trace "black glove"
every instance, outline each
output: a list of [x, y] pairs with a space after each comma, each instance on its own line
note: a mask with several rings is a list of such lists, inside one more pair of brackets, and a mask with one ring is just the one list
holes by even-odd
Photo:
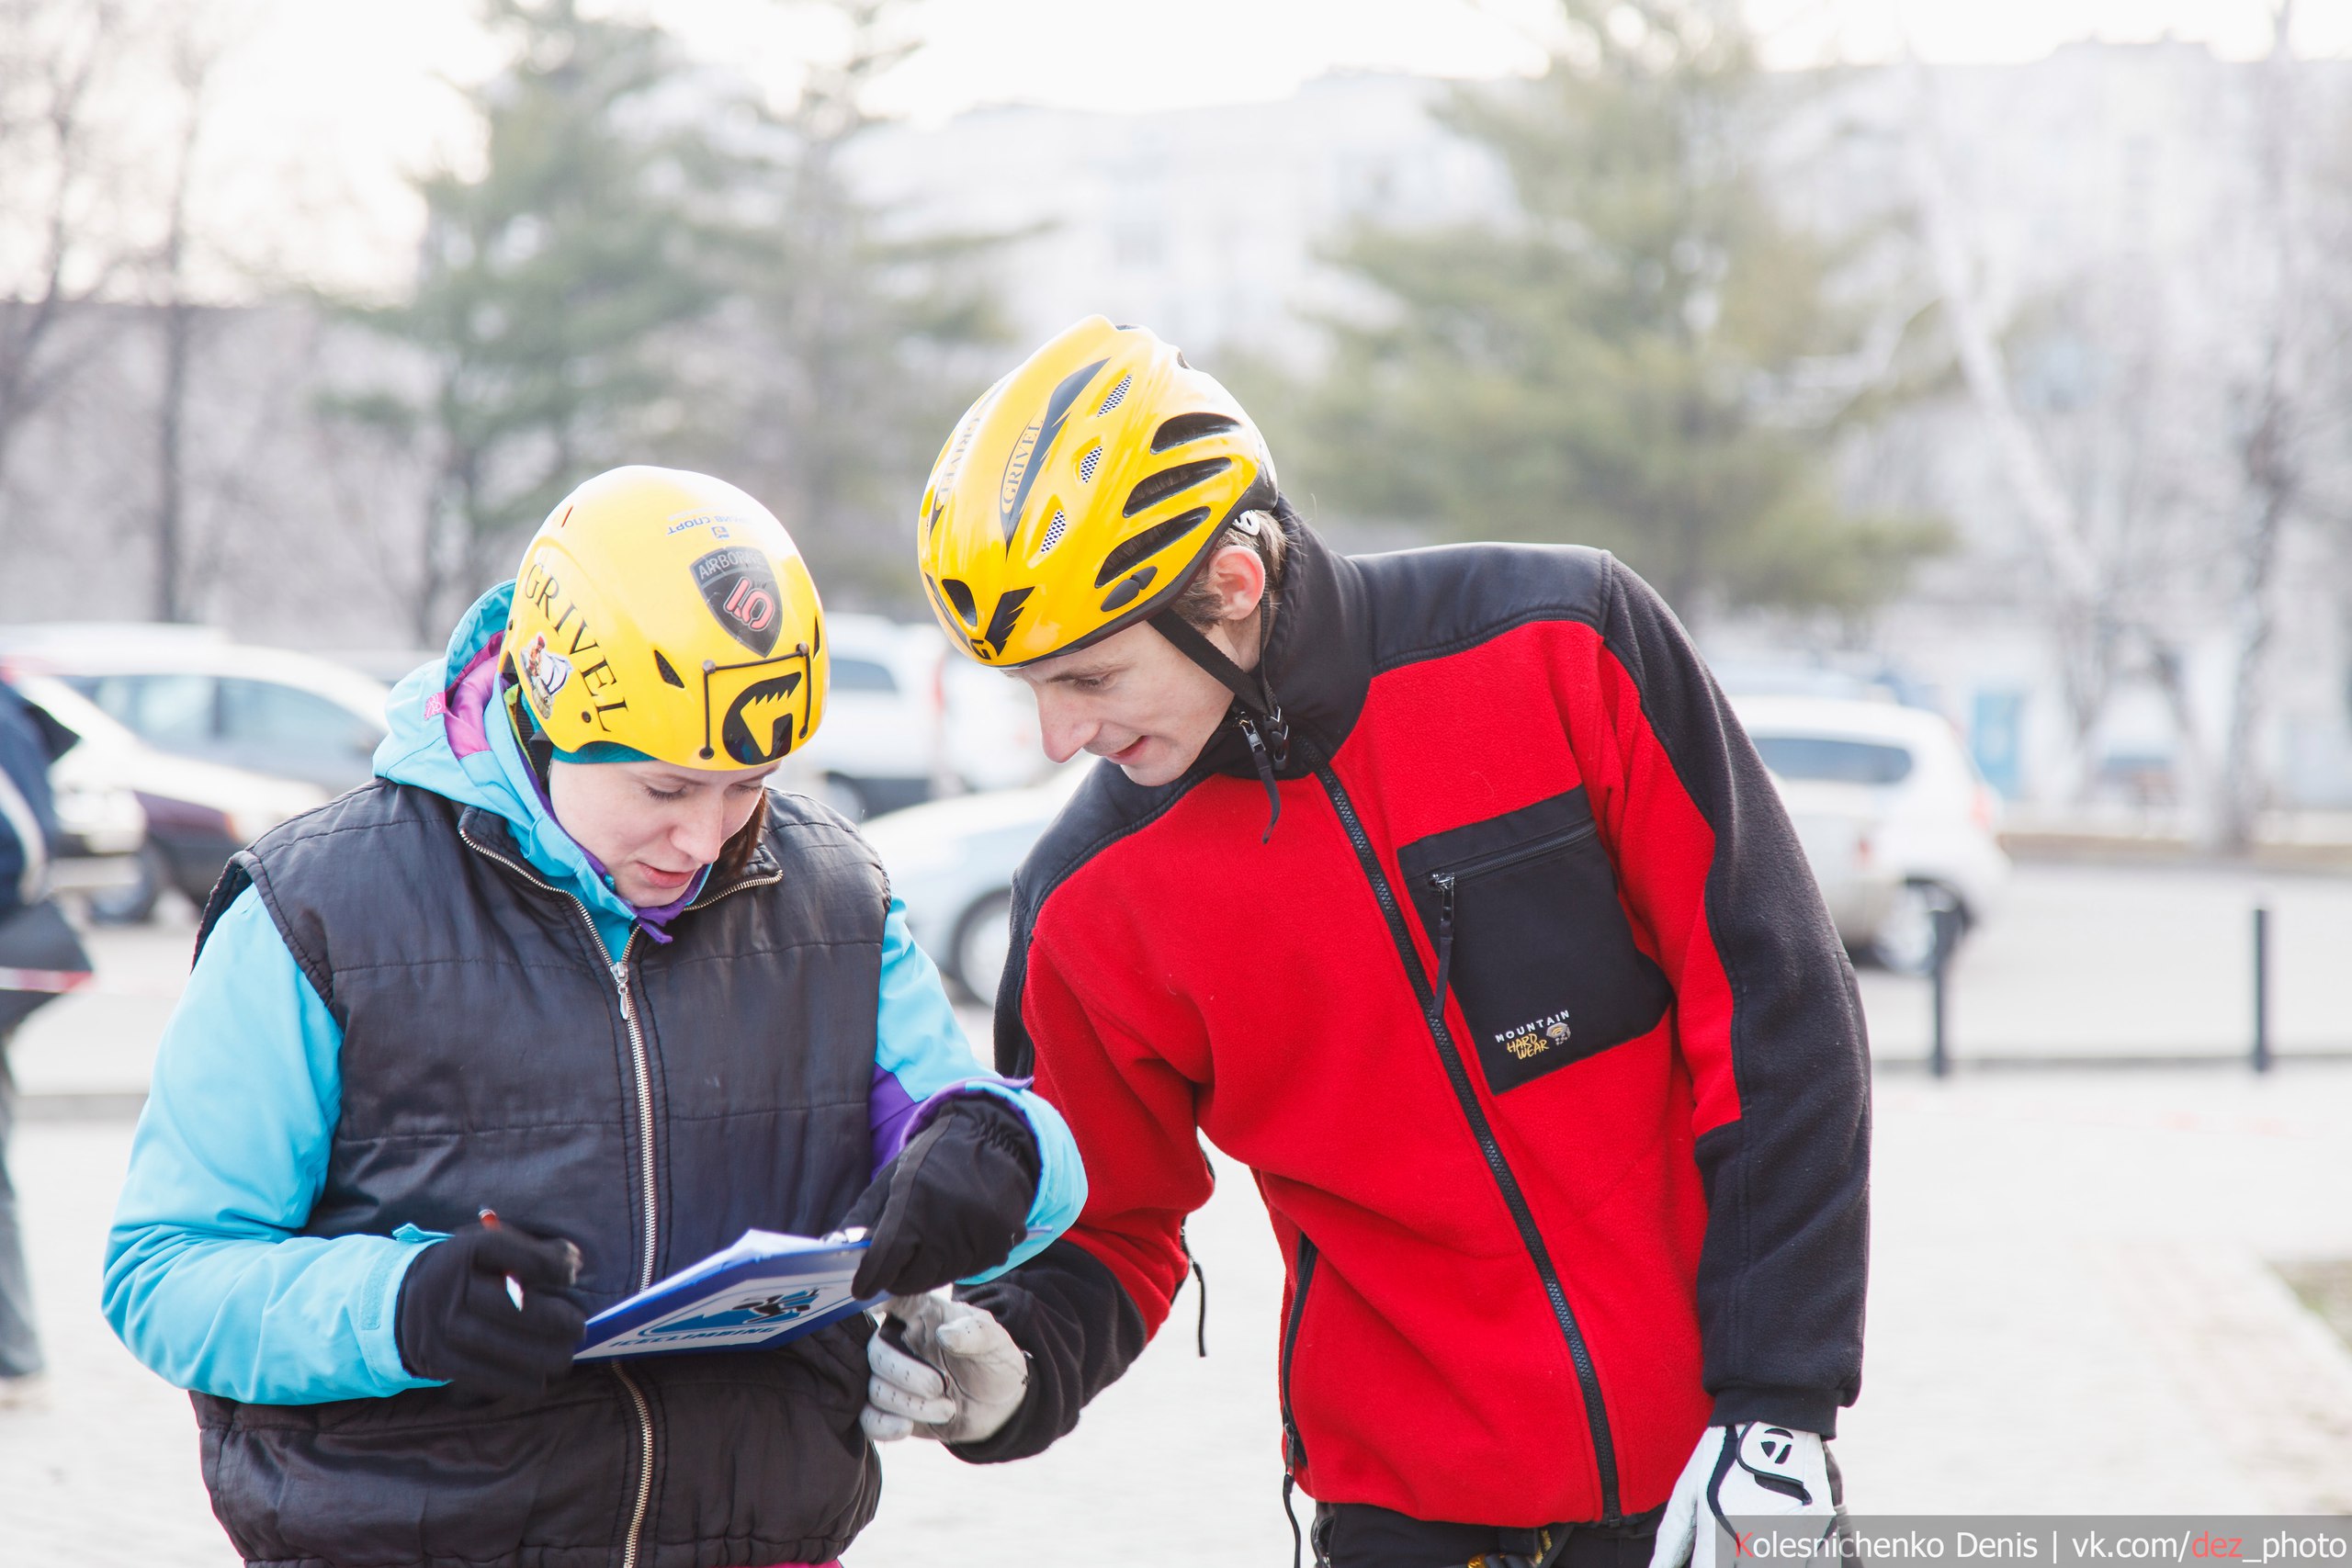
[[1001, 1263], [1023, 1239], [1040, 1179], [1040, 1156], [1026, 1121], [1015, 1109], [992, 1096], [976, 1095], [951, 1100], [873, 1180], [841, 1224], [866, 1228], [872, 1242], [852, 1285], [856, 1297], [918, 1294]]
[[[403, 1362], [415, 1376], [447, 1381], [462, 1394], [493, 1396], [538, 1393], [569, 1369], [586, 1318], [581, 1308], [560, 1293], [576, 1280], [581, 1255], [569, 1240], [539, 1238], [509, 1227], [492, 1229], [475, 1224], [425, 1248], [411, 1264], [401, 1282], [396, 1311], [396, 1342]], [[520, 1285], [524, 1303], [518, 1310], [506, 1287], [509, 1275]]]

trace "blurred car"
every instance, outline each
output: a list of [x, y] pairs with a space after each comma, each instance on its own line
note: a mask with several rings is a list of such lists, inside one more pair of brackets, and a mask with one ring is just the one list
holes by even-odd
[[1002, 670], [987, 667], [962, 656], [946, 657], [942, 669], [947, 768], [955, 783], [975, 791], [1018, 789], [1042, 784], [1054, 777], [1056, 767], [1044, 754], [1035, 694], [1027, 685]]
[[282, 649], [237, 644], [208, 629], [145, 626], [68, 626], [15, 629], [0, 649], [0, 673], [49, 675], [63, 682], [153, 748], [178, 756], [316, 786], [331, 795], [366, 782], [372, 774], [372, 753], [387, 731], [385, 683], [334, 661]]
[[[57, 676], [19, 673], [10, 681], [20, 695], [80, 737], [51, 769], [62, 825], [85, 835], [83, 844], [130, 858], [119, 875], [94, 876], [65, 865], [55, 879], [61, 890], [88, 894], [93, 913], [103, 919], [144, 920], [164, 891], [175, 888], [200, 907], [232, 853], [281, 821], [324, 802], [331, 793], [322, 786], [171, 754], [151, 745]], [[126, 836], [125, 801], [139, 817], [138, 829]]]
[[1010, 893], [1013, 873], [1093, 763], [1090, 758], [1065, 767], [1044, 785], [951, 797], [888, 814], [865, 824], [860, 830], [885, 863], [893, 893], [905, 903], [910, 931], [956, 988], [983, 1005], [992, 1003], [1009, 948]]
[[1002, 789], [1035, 784], [1050, 771], [1039, 747], [1034, 700], [1020, 682], [951, 654], [937, 627], [852, 613], [831, 613], [825, 623], [831, 643], [831, 684], [823, 724], [804, 750], [794, 752], [780, 773], [778, 786], [814, 795], [858, 821], [964, 791]]
[[897, 624], [878, 616], [832, 612], [824, 620], [831, 645], [831, 682], [821, 726], [805, 749], [793, 752], [780, 774], [780, 786], [814, 795], [855, 820], [903, 808], [931, 799], [941, 767], [940, 666], [944, 642], [928, 627]]
[[1964, 931], [1988, 917], [1998, 904], [2011, 867], [1997, 840], [1999, 804], [1949, 721], [1931, 712], [1885, 702], [1802, 696], [1734, 696], [1734, 707], [1782, 795], [1837, 928], [1849, 947], [1902, 973], [1923, 973], [1934, 964], [1936, 909], [1955, 908]]
[[49, 863], [47, 882], [52, 892], [85, 896], [117, 891], [135, 884], [140, 874], [138, 856], [146, 838], [145, 815], [134, 792], [90, 769], [88, 752], [74, 757], [80, 736], [28, 696], [25, 701], [56, 759], [48, 773], [58, 834]]

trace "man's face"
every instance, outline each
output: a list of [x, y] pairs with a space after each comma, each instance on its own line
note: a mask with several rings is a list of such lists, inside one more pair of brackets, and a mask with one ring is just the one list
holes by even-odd
[[1111, 760], [1137, 785], [1157, 786], [1180, 777], [1212, 738], [1227, 711], [1232, 696], [1224, 685], [1191, 661], [1152, 626], [1138, 623], [1089, 648], [1038, 661], [1012, 672], [1035, 692], [1045, 750], [1059, 763], [1082, 750]]
[[612, 874], [615, 890], [633, 906], [658, 907], [678, 899], [750, 818], [776, 764], [727, 771], [687, 770], [658, 762], [567, 763], [557, 760], [550, 768], [548, 794], [559, 824]]

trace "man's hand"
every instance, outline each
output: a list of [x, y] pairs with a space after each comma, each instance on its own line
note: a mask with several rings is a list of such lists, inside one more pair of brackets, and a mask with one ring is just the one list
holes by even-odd
[[1001, 1264], [1022, 1240], [1039, 1182], [1040, 1158], [1034, 1136], [1021, 1112], [993, 1096], [977, 1095], [950, 1101], [876, 1177], [842, 1222], [842, 1227], [864, 1226], [871, 1244], [852, 1284], [855, 1296], [917, 1295]]
[[395, 1338], [403, 1363], [414, 1376], [445, 1381], [463, 1394], [492, 1397], [538, 1393], [570, 1368], [584, 1321], [582, 1310], [559, 1292], [575, 1282], [581, 1254], [569, 1240], [538, 1238], [510, 1227], [492, 1229], [475, 1224], [428, 1247], [412, 1261], [401, 1281], [395, 1311]]
[[891, 1298], [882, 1330], [868, 1341], [870, 1376], [867, 1404], [860, 1423], [869, 1438], [879, 1443], [917, 1435], [948, 1443], [980, 1441], [999, 1432], [1021, 1406], [1028, 1382], [1027, 1357], [987, 1310], [938, 1293]]
[[1736, 1427], [1708, 1427], [1674, 1487], [1659, 1526], [1650, 1568], [1678, 1568], [1688, 1560], [1693, 1568], [1729, 1568], [1718, 1561], [1718, 1543], [1730, 1520], [1745, 1516], [1819, 1516], [1823, 1533], [1832, 1528], [1839, 1498], [1826, 1449], [1819, 1435], [1753, 1421]]

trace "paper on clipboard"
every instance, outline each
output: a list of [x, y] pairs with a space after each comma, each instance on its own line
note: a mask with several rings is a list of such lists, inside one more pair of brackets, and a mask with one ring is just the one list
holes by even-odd
[[623, 1359], [662, 1354], [744, 1349], [779, 1345], [842, 1319], [883, 1298], [862, 1303], [852, 1294], [852, 1281], [868, 1244], [867, 1239], [814, 1238], [750, 1229], [732, 1245], [589, 1319], [574, 1359]]

